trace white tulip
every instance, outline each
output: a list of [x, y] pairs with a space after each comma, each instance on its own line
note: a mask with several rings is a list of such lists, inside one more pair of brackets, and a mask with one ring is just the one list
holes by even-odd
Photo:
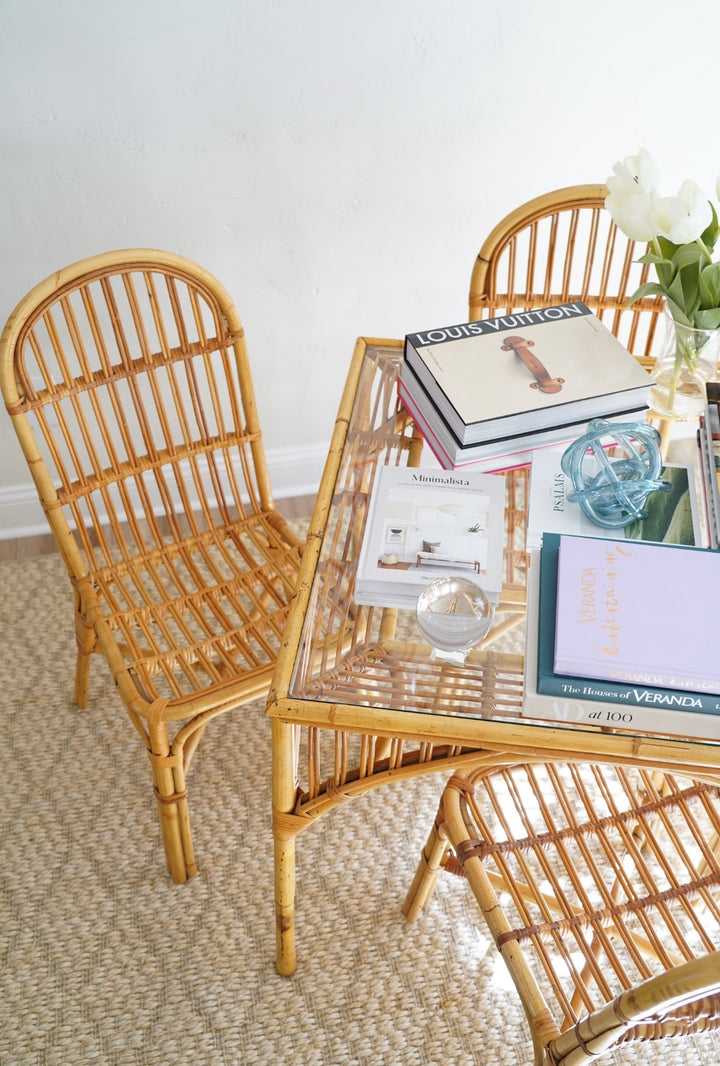
[[622, 232], [633, 241], [647, 242], [653, 239], [658, 233], [653, 214], [656, 197], [646, 193], [634, 191], [635, 192], [614, 192], [606, 198], [605, 205], [613, 219]]
[[665, 237], [675, 245], [680, 245], [696, 241], [712, 221], [712, 209], [704, 194], [694, 182], [688, 180], [683, 183], [676, 197], [653, 198], [652, 219], [657, 234]]
[[610, 194], [621, 194], [644, 193], [651, 195], [656, 193], [660, 175], [659, 169], [647, 151], [641, 148], [635, 156], [628, 156], [621, 162], [616, 163], [613, 168], [614, 174], [609, 177], [606, 183]]

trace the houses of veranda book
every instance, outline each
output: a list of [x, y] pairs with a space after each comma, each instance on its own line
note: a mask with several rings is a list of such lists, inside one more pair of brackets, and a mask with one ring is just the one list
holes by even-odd
[[501, 475], [472, 472], [450, 472], [432, 467], [379, 466], [376, 472], [356, 575], [354, 595], [357, 603], [414, 608], [418, 597], [431, 581], [450, 575], [469, 578], [482, 587], [492, 604], [496, 604], [502, 587], [504, 534], [505, 478]]
[[[681, 690], [648, 683], [644, 680], [596, 679], [572, 676], [556, 672], [554, 666], [554, 652], [557, 608], [557, 583], [559, 535], [546, 533], [538, 559], [539, 573], [539, 591], [533, 612], [528, 605], [528, 614], [535, 613], [539, 620], [539, 631], [537, 637], [537, 666], [536, 685], [537, 693], [562, 699], [615, 703], [630, 709], [637, 707], [668, 710], [695, 711], [720, 715], [720, 696], [710, 693]], [[720, 737], [720, 716], [715, 728]]]
[[[707, 696], [700, 697], [699, 705], [691, 698], [685, 706], [653, 699], [653, 689], [645, 689], [650, 697], [645, 703], [631, 704], [620, 699], [609, 698], [590, 698], [575, 691], [558, 694], [540, 694], [537, 689], [538, 657], [542, 629], [539, 619], [539, 588], [541, 577], [540, 550], [531, 550], [530, 557], [524, 674], [523, 717], [569, 726], [582, 724], [638, 732], [644, 732], [720, 740], [720, 712], [714, 712]], [[548, 625], [543, 617], [542, 626]]]
[[[465, 446], [509, 438], [622, 413], [636, 413], [647, 408], [651, 378], [615, 336], [583, 302], [574, 302], [410, 334], [405, 337], [403, 365], [408, 365], [459, 444]], [[408, 375], [404, 386], [418, 405], [422, 405], [422, 396], [413, 392], [412, 377]]]

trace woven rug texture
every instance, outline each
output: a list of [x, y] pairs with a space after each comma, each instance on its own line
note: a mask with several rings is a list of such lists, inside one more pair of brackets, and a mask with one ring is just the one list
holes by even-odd
[[[191, 814], [200, 873], [184, 886], [174, 886], [165, 873], [147, 758], [99, 657], [92, 666], [89, 707], [81, 712], [71, 704], [74, 646], [70, 587], [56, 555], [0, 564], [3, 701], [0, 788], [2, 869], [0, 915], [0, 1065], [64, 1066], [90, 1063], [117, 1066], [366, 1066], [529, 1066], [533, 1058], [521, 1009], [462, 880], [443, 879], [421, 920], [410, 926], [399, 911], [443, 787], [442, 774], [387, 786], [325, 816], [298, 838], [298, 972], [289, 980], [274, 972], [272, 845], [270, 826], [270, 730], [262, 699], [210, 725], [190, 775]], [[629, 1049], [602, 1061], [660, 1066], [715, 1066], [720, 1060], [720, 1037]]]

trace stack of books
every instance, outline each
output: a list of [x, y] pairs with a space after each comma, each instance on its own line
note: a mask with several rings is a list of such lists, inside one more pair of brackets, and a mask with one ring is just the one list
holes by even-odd
[[703, 548], [544, 533], [541, 550], [532, 551], [528, 595], [523, 716], [568, 724], [587, 723], [606, 727], [720, 740], [720, 661], [717, 655], [717, 634], [720, 623], [720, 606], [702, 592], [720, 582], [720, 553]]
[[618, 421], [643, 419], [648, 406], [650, 376], [584, 303], [576, 302], [406, 335], [398, 389], [401, 399], [443, 468], [449, 469], [471, 464], [488, 471], [527, 465], [534, 450], [578, 438], [594, 417]]

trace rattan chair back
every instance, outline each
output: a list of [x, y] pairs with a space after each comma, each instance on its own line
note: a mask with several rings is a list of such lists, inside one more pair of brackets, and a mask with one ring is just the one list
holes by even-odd
[[717, 783], [690, 779], [639, 766], [561, 763], [463, 769], [449, 781], [404, 910], [413, 920], [425, 905], [442, 868], [464, 874], [517, 989], [529, 1021], [537, 1065], [557, 1063], [576, 1066], [624, 1044], [700, 1033], [720, 1026], [720, 798]]
[[299, 542], [274, 507], [242, 326], [228, 293], [210, 273], [173, 253], [132, 249], [95, 256], [60, 270], [33, 289], [11, 314], [0, 340], [0, 378], [4, 399], [74, 591], [78, 660], [74, 700], [85, 706], [90, 652], [102, 652], [129, 714], [150, 754], [168, 867], [176, 882], [196, 872], [187, 811], [186, 769], [205, 726], [212, 717], [261, 694], [269, 685], [299, 564]]
[[627, 307], [629, 297], [649, 276], [650, 266], [636, 261], [647, 249], [624, 236], [603, 205], [608, 191], [604, 185], [579, 185], [556, 190], [533, 199], [513, 210], [494, 228], [483, 243], [472, 270], [469, 297], [469, 318], [473, 320], [579, 300], [585, 302], [646, 368], [650, 370], [663, 331], [656, 328], [663, 307], [660, 297], [647, 298]]

